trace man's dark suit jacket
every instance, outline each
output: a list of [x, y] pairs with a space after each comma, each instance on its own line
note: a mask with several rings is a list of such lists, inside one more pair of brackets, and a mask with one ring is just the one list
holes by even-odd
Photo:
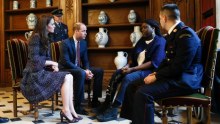
[[[75, 62], [76, 58], [76, 50], [75, 43], [73, 38], [68, 38], [70, 39], [67, 39], [63, 41], [62, 42], [61, 48], [62, 54], [60, 54], [60, 56], [59, 65], [61, 69], [79, 69], [79, 67], [77, 67]], [[85, 40], [81, 40], [80, 43], [80, 55], [81, 67], [84, 69], [89, 69], [89, 62], [87, 52], [87, 42]], [[66, 49], [63, 49], [64, 48]]]
[[73, 38], [69, 38], [61, 42], [61, 49], [60, 47], [61, 52], [59, 62], [59, 67], [61, 70], [70, 71], [74, 78], [74, 104], [76, 108], [76, 110], [79, 114], [83, 114], [80, 107], [82, 102], [84, 98], [84, 83], [86, 79], [86, 74], [84, 70], [82, 69], [89, 69], [94, 74], [93, 81], [93, 95], [92, 100], [93, 98], [92, 104], [96, 102], [94, 101], [98, 101], [98, 96], [99, 98], [102, 94], [102, 89], [103, 73], [104, 73], [103, 69], [99, 68], [90, 67], [87, 53], [87, 43], [85, 40], [81, 40], [80, 43], [80, 57], [81, 65], [79, 68], [76, 64], [76, 50], [75, 43]]

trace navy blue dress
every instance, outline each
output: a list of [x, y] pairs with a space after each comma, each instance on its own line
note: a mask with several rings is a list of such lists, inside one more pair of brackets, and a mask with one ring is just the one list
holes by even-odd
[[66, 72], [56, 72], [46, 71], [45, 68], [45, 64], [46, 60], [50, 60], [50, 56], [49, 49], [47, 49], [43, 48], [43, 46], [40, 41], [40, 36], [37, 34], [35, 34], [30, 41], [28, 47], [28, 60], [25, 68], [23, 71], [23, 77], [21, 81], [21, 91], [24, 96], [31, 104], [43, 101], [49, 99], [55, 92], [60, 90], [66, 74], [68, 73]]
[[147, 44], [146, 44], [145, 40], [146, 41], [144, 37], [141, 38], [135, 46], [132, 52], [132, 57], [131, 55], [132, 62], [131, 67], [134, 67], [138, 65], [137, 59], [140, 53], [144, 50], [146, 50], [144, 63], [151, 61], [153, 66], [151, 69], [141, 70], [143, 72], [142, 76], [145, 77], [149, 74], [155, 69], [158, 68], [158, 67], [162, 61], [165, 57], [165, 46], [166, 42], [164, 38], [161, 36], [156, 35], [151, 43]]

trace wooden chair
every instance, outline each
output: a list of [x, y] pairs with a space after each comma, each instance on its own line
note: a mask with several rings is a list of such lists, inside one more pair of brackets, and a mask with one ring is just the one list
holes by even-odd
[[[10, 65], [12, 78], [12, 82], [13, 96], [13, 109], [14, 117], [17, 117], [17, 111], [18, 113], [17, 106], [17, 92], [20, 91], [20, 82], [19, 82], [22, 77], [23, 70], [25, 67], [27, 62], [28, 56], [28, 46], [26, 42], [19, 39], [14, 39], [12, 40], [8, 40], [7, 42], [7, 46], [9, 58]], [[38, 120], [39, 113], [38, 112], [38, 103], [35, 104], [31, 105], [30, 106], [30, 111], [34, 110], [34, 114], [35, 122], [39, 121]], [[52, 113], [54, 113], [53, 108], [53, 98], [52, 101]], [[23, 111], [19, 111], [22, 112], [25, 114], [29, 113], [29, 111], [27, 112]]]
[[[19, 81], [22, 77], [23, 70], [25, 67], [27, 60], [28, 55], [27, 54], [28, 49], [27, 47], [27, 43], [26, 43], [22, 41], [18, 41], [17, 39], [12, 39], [14, 40], [8, 40], [7, 42], [7, 46], [9, 59], [11, 72], [12, 80], [13, 98], [13, 108], [14, 116], [17, 117], [17, 92], [20, 91], [20, 83]], [[24, 54], [21, 54], [22, 53]]]
[[[55, 42], [51, 43], [51, 49], [50, 47], [51, 55], [51, 59], [54, 61], [58, 62], [59, 61], [60, 53], [60, 47], [59, 49], [61, 41], [58, 42]], [[56, 93], [55, 98], [55, 105], [58, 105], [58, 93]]]
[[202, 81], [202, 87], [203, 85], [204, 92], [202, 92], [203, 90], [201, 90], [197, 93], [185, 96], [171, 97], [163, 99], [158, 102], [159, 105], [162, 106], [162, 118], [163, 124], [167, 124], [168, 123], [167, 112], [168, 109], [173, 107], [182, 106], [186, 106], [187, 108], [187, 123], [190, 124], [192, 123], [192, 108], [202, 107], [204, 111], [203, 112], [205, 116], [203, 117], [202, 122], [206, 124], [210, 124], [210, 117], [211, 97], [211, 93], [214, 76], [215, 67], [217, 54], [217, 45], [219, 34], [219, 30], [210, 26], [207, 26], [196, 32], [201, 40], [203, 48], [202, 52], [203, 56], [202, 62], [204, 66], [204, 73]]
[[[59, 61], [60, 53], [61, 55], [60, 46], [62, 41], [58, 41], [60, 42], [55, 42], [51, 43], [51, 56], [52, 60], [58, 62]], [[91, 91], [91, 80], [88, 80], [84, 83], [86, 83], [88, 88], [87, 87], [88, 98], [88, 102], [90, 105], [91, 99], [91, 95], [90, 97]], [[55, 103], [58, 104], [58, 102]]]

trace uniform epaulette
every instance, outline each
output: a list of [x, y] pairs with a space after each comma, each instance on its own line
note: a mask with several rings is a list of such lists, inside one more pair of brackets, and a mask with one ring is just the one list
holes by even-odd
[[180, 38], [187, 37], [191, 37], [191, 34], [182, 34], [178, 37]]
[[187, 28], [188, 28], [188, 26], [185, 26], [181, 27], [181, 30]]
[[[187, 37], [191, 37], [191, 34], [185, 33], [186, 34], [182, 34], [178, 37], [180, 38]], [[180, 28], [182, 29], [180, 30], [183, 30], [187, 28], [188, 28], [188, 26], [184, 26]]]

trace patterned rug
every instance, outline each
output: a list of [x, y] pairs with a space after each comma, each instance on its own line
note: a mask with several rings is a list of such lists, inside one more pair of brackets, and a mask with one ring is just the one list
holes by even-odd
[[[21, 93], [18, 93], [18, 98], [17, 96], [18, 102], [18, 112], [18, 117], [15, 118], [13, 115], [13, 99], [12, 92], [9, 90], [5, 90], [1, 88], [0, 91], [0, 116], [4, 117], [8, 117], [10, 120], [11, 121], [7, 123], [14, 124], [33, 124], [34, 122], [34, 118], [33, 111], [29, 112], [24, 112], [27, 111], [28, 111], [30, 106], [29, 105], [28, 101], [25, 99]], [[36, 123], [55, 124], [62, 124], [60, 118], [60, 111], [62, 103], [61, 104], [60, 97], [59, 98], [59, 103], [54, 112], [55, 113], [52, 113], [51, 106], [52, 102], [50, 100], [44, 101], [39, 104], [41, 107], [39, 110], [39, 121]], [[83, 120], [80, 121], [76, 124], [96, 124], [101, 123], [96, 120], [96, 116], [95, 114], [91, 112], [91, 108], [88, 107], [86, 100], [85, 101], [84, 105], [89, 114], [88, 116], [83, 115], [79, 115], [83, 117]], [[119, 119], [107, 122], [101, 122], [104, 124], [104, 123], [113, 124], [129, 124], [131, 120], [127, 120], [122, 118], [117, 118]], [[100, 99], [100, 101], [103, 101], [103, 99]], [[86, 93], [85, 96], [86, 98]]]
[[[21, 93], [18, 93], [18, 98], [17, 96], [18, 104], [18, 113], [18, 117], [15, 118], [13, 115], [13, 98], [11, 88], [0, 88], [0, 116], [3, 117], [7, 117], [11, 120], [5, 124], [34, 124], [34, 118], [33, 111], [26, 113], [23, 111], [28, 111], [30, 106], [29, 105], [28, 101], [25, 99]], [[43, 107], [39, 109], [39, 121], [36, 123], [55, 124], [63, 124], [61, 122], [59, 113], [62, 105], [61, 101], [59, 96], [59, 101], [58, 106], [55, 106], [55, 110], [53, 114], [51, 108], [52, 101], [48, 100], [40, 103], [40, 107], [41, 105]], [[86, 99], [83, 105], [84, 105], [89, 114], [88, 116], [83, 115], [79, 115], [83, 117], [83, 120], [80, 121], [76, 124], [126, 124], [130, 124], [131, 122], [132, 121], [123, 118], [119, 118], [116, 120], [114, 120], [106, 122], [99, 122], [96, 120], [96, 116], [95, 114], [91, 112], [91, 108], [89, 107], [88, 106]], [[183, 108], [179, 108], [174, 111], [173, 110], [174, 114], [169, 115], [169, 124], [186, 124], [186, 107], [181, 107]], [[211, 117], [211, 124], [219, 124], [220, 122], [220, 115], [214, 114], [212, 112]], [[161, 124], [161, 120], [156, 114], [155, 117], [155, 124]], [[103, 91], [103, 98], [98, 99], [101, 101], [102, 102], [103, 102], [105, 97], [105, 91]], [[193, 120], [193, 124], [198, 122], [197, 121], [194, 117]], [[85, 98], [87, 98], [86, 94], [85, 92]]]

